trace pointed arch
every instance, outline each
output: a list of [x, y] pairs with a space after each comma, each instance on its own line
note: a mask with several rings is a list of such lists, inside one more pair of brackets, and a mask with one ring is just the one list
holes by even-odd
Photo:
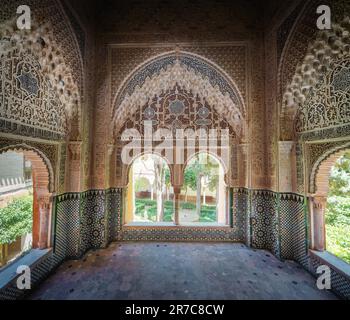
[[[46, 83], [44, 91], [48, 96], [44, 103], [53, 103], [57, 108], [63, 109], [66, 115], [67, 128], [55, 128], [58, 130], [65, 131], [65, 135], [72, 131], [77, 135], [76, 131], [80, 131], [81, 123], [81, 107], [82, 67], [72, 68], [67, 62], [67, 58], [72, 54], [73, 50], [68, 54], [65, 48], [56, 41], [55, 30], [49, 22], [42, 24], [35, 20], [32, 21], [31, 31], [25, 32], [20, 32], [16, 27], [16, 20], [14, 18], [4, 21], [0, 26], [0, 56], [3, 64], [7, 61], [16, 59], [19, 60], [25, 59], [32, 60], [32, 64], [36, 65], [37, 73], [41, 73], [42, 81]], [[39, 87], [39, 80], [30, 71], [27, 75], [31, 77], [31, 82], [35, 82]], [[7, 70], [3, 66], [1, 77], [5, 78], [7, 74], [2, 74]], [[47, 117], [56, 117], [56, 115], [51, 115], [47, 114]], [[81, 61], [80, 53], [77, 59]], [[55, 112], [59, 110], [52, 110]]]
[[46, 192], [51, 193], [55, 192], [55, 180], [54, 173], [52, 165], [50, 161], [43, 152], [36, 148], [28, 145], [24, 143], [19, 144], [9, 145], [0, 149], [0, 154], [2, 154], [10, 151], [23, 153], [32, 163], [33, 168], [38, 172], [38, 177], [37, 184], [39, 188]]
[[167, 90], [172, 89], [176, 84], [198, 96], [203, 99], [205, 99], [222, 114], [227, 115], [228, 122], [241, 131], [238, 135], [245, 131], [245, 126], [246, 110], [242, 96], [232, 79], [219, 67], [210, 61], [200, 56], [183, 51], [179, 52], [173, 51], [152, 58], [147, 61], [133, 70], [120, 86], [116, 94], [113, 102], [112, 121], [112, 125], [114, 132], [123, 124], [123, 120], [132, 114], [139, 107], [145, 104], [155, 96], [159, 95]]

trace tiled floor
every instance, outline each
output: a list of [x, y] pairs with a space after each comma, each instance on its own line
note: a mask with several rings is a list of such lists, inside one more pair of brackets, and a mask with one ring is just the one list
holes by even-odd
[[41, 286], [29, 299], [337, 299], [334, 295], [328, 292], [318, 290], [315, 285], [315, 279], [295, 263], [291, 262], [281, 262], [266, 251], [256, 251], [239, 244], [219, 243], [112, 243], [109, 248], [88, 253], [84, 259], [77, 261], [67, 261], [48, 279]]

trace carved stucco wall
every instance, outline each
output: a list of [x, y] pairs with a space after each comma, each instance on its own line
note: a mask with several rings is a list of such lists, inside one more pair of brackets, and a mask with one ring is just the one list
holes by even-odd
[[[327, 148], [332, 149], [340, 142], [349, 140], [349, 65], [350, 43], [349, 35], [350, 27], [349, 13], [350, 9], [349, 4], [343, 1], [334, 1], [330, 4], [332, 15], [332, 30], [319, 31], [315, 25], [317, 17], [315, 13], [320, 1], [309, 1], [300, 13], [297, 23], [291, 32], [281, 57], [279, 71], [280, 111], [279, 116], [280, 129], [279, 138], [283, 140], [294, 140], [299, 142], [297, 166], [298, 184], [296, 189], [300, 192], [310, 192], [309, 186], [309, 179], [312, 162], [321, 156], [320, 151], [327, 152]], [[301, 45], [306, 42], [310, 43], [308, 47]]]
[[[116, 93], [129, 74], [141, 64], [151, 58], [173, 50], [183, 50], [187, 52], [197, 54], [211, 61], [217, 65], [232, 78], [238, 89], [247, 108], [246, 113], [246, 119], [249, 124], [247, 128], [246, 143], [251, 142], [252, 162], [251, 166], [253, 170], [251, 183], [258, 187], [264, 187], [266, 182], [265, 161], [265, 148], [264, 143], [261, 139], [264, 133], [264, 122], [260, 120], [264, 112], [263, 60], [263, 43], [260, 34], [256, 34], [254, 40], [250, 42], [237, 42], [229, 44], [203, 44], [195, 46], [189, 44], [153, 46], [139, 45], [113, 45], [108, 49], [102, 46], [99, 50], [101, 57], [97, 63], [98, 67], [97, 73], [101, 74], [101, 80], [98, 76], [95, 117], [94, 168], [94, 188], [102, 188], [105, 184], [106, 167], [109, 165], [106, 156], [107, 145], [114, 142], [105, 138], [112, 137], [112, 127], [108, 122], [108, 117], [112, 116], [112, 109], [120, 107], [113, 105]], [[105, 96], [110, 96], [109, 102]], [[247, 65], [252, 65], [248, 69]]]
[[[284, 38], [285, 42], [282, 48], [277, 51], [282, 53], [278, 59], [279, 67], [276, 95], [278, 99], [276, 112], [274, 117], [279, 125], [279, 132], [275, 133], [275, 142], [281, 140], [280, 146], [294, 145], [296, 161], [294, 165], [289, 161], [290, 171], [297, 181], [294, 191], [311, 197], [314, 193], [323, 195], [328, 185], [329, 169], [337, 155], [341, 155], [349, 145], [350, 137], [348, 104], [349, 100], [349, 54], [350, 46], [349, 31], [350, 21], [348, 17], [350, 12], [349, 1], [309, 1], [300, 6], [299, 15], [291, 10], [289, 16], [285, 21], [294, 20], [288, 36]], [[327, 4], [331, 7], [332, 17], [332, 30], [320, 31], [316, 28], [316, 7], [322, 4]], [[349, 298], [349, 281], [332, 269], [332, 279], [334, 283], [334, 290], [341, 296]], [[301, 261], [302, 265], [315, 274], [315, 266], [318, 262], [306, 252]], [[269, 146], [268, 154], [274, 154], [273, 161], [281, 167], [286, 167], [287, 163], [279, 163], [278, 148]], [[299, 227], [307, 228], [305, 232], [310, 233], [310, 219], [305, 218]], [[304, 245], [299, 239], [295, 239], [295, 245]], [[278, 166], [275, 165], [275, 176], [278, 177]], [[290, 23], [282, 23], [281, 26], [290, 25]], [[306, 243], [306, 251], [310, 245]], [[270, 183], [278, 187], [277, 183]], [[269, 170], [273, 171], [272, 165]], [[277, 42], [281, 45], [279, 38]]]
[[[200, 6], [184, 1], [171, 3], [160, 0], [150, 3], [146, 3], [123, 1], [97, 6], [96, 34], [98, 39], [96, 62], [96, 98], [94, 119], [93, 188], [103, 188], [107, 186], [109, 161], [107, 155], [113, 142], [105, 138], [111, 136], [112, 129], [107, 120], [107, 115], [111, 116], [113, 101], [115, 95], [122, 83], [132, 71], [147, 60], [169, 51], [182, 50], [205, 58], [222, 68], [234, 81], [247, 106], [247, 117], [249, 124], [246, 144], [252, 143], [248, 150], [251, 161], [248, 165], [253, 171], [249, 184], [256, 187], [264, 187], [266, 183], [265, 145], [261, 138], [265, 135], [264, 122], [260, 120], [264, 112], [264, 70], [263, 33], [258, 31], [264, 23], [258, 8], [263, 5], [258, 1], [247, 2], [243, 1], [202, 1]], [[106, 101], [107, 95], [111, 100]]]
[[82, 170], [81, 180], [81, 190], [85, 191], [91, 188], [92, 179], [91, 178], [92, 166], [93, 116], [95, 101], [95, 22], [94, 24], [95, 14], [94, 7], [91, 1], [66, 0], [61, 2], [76, 36], [83, 60], [83, 84], [84, 88], [82, 121], [81, 136], [82, 143], [81, 154]]
[[[93, 6], [77, 2], [71, 3], [64, 1], [42, 1], [27, 1], [31, 9], [32, 22], [32, 28], [30, 32], [23, 33], [16, 31], [15, 25], [16, 9], [19, 4], [19, 1], [6, 1], [1, 12], [1, 21], [4, 25], [1, 29], [3, 40], [2, 49], [8, 48], [18, 50], [27, 61], [33, 56], [32, 60], [36, 60], [35, 65], [46, 82], [46, 87], [40, 88], [49, 99], [42, 99], [42, 94], [37, 96], [38, 101], [52, 100], [51, 105], [47, 102], [41, 102], [41, 112], [37, 104], [33, 103], [35, 97], [25, 98], [25, 102], [34, 109], [31, 114], [35, 122], [28, 119], [21, 120], [31, 124], [29, 130], [21, 126], [3, 125], [4, 131], [26, 136], [47, 139], [66, 139], [69, 128], [69, 139], [75, 141], [82, 141], [81, 154], [82, 164], [75, 169], [79, 171], [79, 185], [82, 190], [89, 189], [91, 184], [91, 151], [92, 112], [94, 101], [94, 41]], [[66, 115], [61, 111], [61, 122], [65, 121], [64, 126], [57, 122], [58, 116], [54, 114], [47, 115], [45, 110], [64, 109]], [[65, 192], [65, 184], [60, 184], [60, 191]], [[65, 166], [69, 164], [69, 159], [60, 163]], [[64, 154], [68, 154], [64, 145], [61, 149]], [[34, 78], [34, 82], [27, 81], [29, 84], [34, 83], [34, 89], [36, 83]], [[6, 114], [6, 123], [11, 118]], [[3, 90], [4, 96], [8, 96]], [[59, 175], [64, 176], [63, 171]], [[45, 76], [49, 76], [48, 81]], [[64, 104], [64, 108], [59, 107]], [[44, 118], [44, 122], [39, 119]], [[13, 119], [18, 123], [18, 119]], [[29, 118], [25, 116], [21, 118]]]

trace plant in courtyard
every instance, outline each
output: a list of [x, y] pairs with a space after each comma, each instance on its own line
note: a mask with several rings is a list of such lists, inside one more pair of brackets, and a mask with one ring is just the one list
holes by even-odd
[[32, 196], [26, 196], [19, 198], [15, 199], [5, 207], [0, 209], [0, 244], [13, 243], [18, 237], [31, 232], [32, 228], [32, 209], [33, 203]]
[[330, 188], [326, 212], [326, 232], [327, 250], [350, 264], [350, 152], [347, 152], [343, 157], [338, 160], [332, 169], [329, 184]]
[[149, 189], [150, 184], [147, 178], [141, 177], [136, 179], [135, 180], [135, 192], [139, 192], [146, 191]]
[[[219, 165], [214, 161], [210, 155], [206, 154], [199, 154], [192, 160], [186, 168], [184, 176], [185, 200], [187, 203], [187, 192], [188, 188], [189, 188], [196, 192], [196, 213], [200, 218], [201, 216], [202, 187], [207, 188], [212, 191], [214, 190], [218, 190], [218, 175]], [[205, 192], [203, 197], [203, 201], [205, 205]]]

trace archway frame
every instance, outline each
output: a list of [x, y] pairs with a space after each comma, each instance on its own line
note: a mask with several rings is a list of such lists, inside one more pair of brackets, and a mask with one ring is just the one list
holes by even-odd
[[315, 194], [321, 196], [327, 196], [329, 189], [329, 178], [331, 173], [331, 169], [339, 158], [350, 148], [350, 142], [344, 142], [344, 144], [330, 149], [322, 154], [318, 159], [313, 166], [310, 171], [309, 180], [309, 186], [308, 190], [309, 194]]
[[[134, 209], [134, 203], [130, 204], [131, 200], [133, 202], [135, 198], [134, 181], [130, 180], [133, 167], [136, 161], [140, 159], [145, 156], [154, 156], [163, 161], [166, 165], [170, 172], [170, 181], [173, 188], [174, 184], [173, 177], [174, 177], [173, 172], [174, 168], [169, 162], [167, 158], [157, 152], [144, 152], [134, 156], [133, 158], [127, 166], [127, 178], [126, 176], [127, 182], [127, 186], [126, 191], [124, 194], [124, 206], [126, 214], [123, 217], [123, 224], [129, 224], [135, 222], [129, 218], [133, 215]], [[150, 183], [147, 177], [148, 182]]]
[[11, 145], [0, 148], [0, 154], [8, 152], [14, 152], [22, 154], [26, 157], [27, 160], [31, 161], [32, 166], [33, 184], [33, 248], [37, 248], [44, 249], [52, 246], [53, 239], [51, 238], [52, 228], [52, 220], [53, 198], [54, 192], [55, 194], [56, 185], [54, 173], [52, 165], [49, 159], [38, 149], [24, 143]]
[[[184, 180], [185, 173], [187, 168], [191, 161], [195, 159], [198, 156], [202, 154], [203, 155], [207, 155], [213, 159], [219, 166], [219, 172], [220, 170], [223, 175], [224, 191], [224, 201], [219, 202], [217, 203], [221, 203], [221, 208], [223, 208], [224, 213], [220, 213], [224, 216], [224, 220], [223, 224], [228, 226], [229, 216], [229, 198], [228, 189], [229, 191], [228, 184], [229, 186], [228, 180], [229, 180], [228, 176], [230, 172], [229, 168], [227, 167], [222, 158], [218, 155], [208, 150], [205, 151], [200, 151], [196, 152], [186, 159], [186, 160], [181, 173], [182, 175], [182, 179]], [[229, 162], [228, 166], [232, 165]], [[218, 220], [217, 223], [219, 222]]]
[[[189, 60], [193, 59], [194, 63], [202, 64], [206, 72], [215, 74], [216, 79], [210, 79], [208, 74], [201, 74], [199, 70], [194, 67], [183, 66], [184, 71], [192, 72], [195, 78], [189, 78], [194, 83], [200, 81], [205, 82], [205, 87], [211, 90], [211, 96], [221, 94], [224, 102], [235, 107], [230, 109], [226, 108], [229, 117], [239, 126], [237, 134], [242, 140], [247, 133], [247, 119], [248, 112], [243, 97], [234, 81], [224, 70], [214, 63], [203, 57], [193, 53], [185, 51], [169, 51], [148, 59], [134, 69], [122, 82], [113, 98], [110, 128], [113, 135], [112, 140], [118, 132], [123, 119], [128, 117], [128, 115], [133, 113], [133, 108], [137, 107], [132, 100], [135, 92], [145, 87], [145, 83], [149, 82], [158, 77], [162, 78], [162, 74], [165, 75], [168, 70], [178, 64], [185, 65], [181, 59]], [[142, 105], [152, 98], [156, 91], [151, 94], [148, 92], [142, 95], [141, 104], [138, 98], [138, 103]], [[147, 68], [156, 64], [158, 70], [152, 70], [150, 74], [145, 75]], [[162, 87], [159, 92], [173, 88]], [[157, 66], [162, 60], [166, 60], [163, 65]], [[189, 86], [190, 91], [197, 88]], [[217, 106], [214, 104], [214, 109], [218, 111]], [[211, 97], [208, 92], [207, 97]], [[120, 117], [124, 114], [124, 118]]]

